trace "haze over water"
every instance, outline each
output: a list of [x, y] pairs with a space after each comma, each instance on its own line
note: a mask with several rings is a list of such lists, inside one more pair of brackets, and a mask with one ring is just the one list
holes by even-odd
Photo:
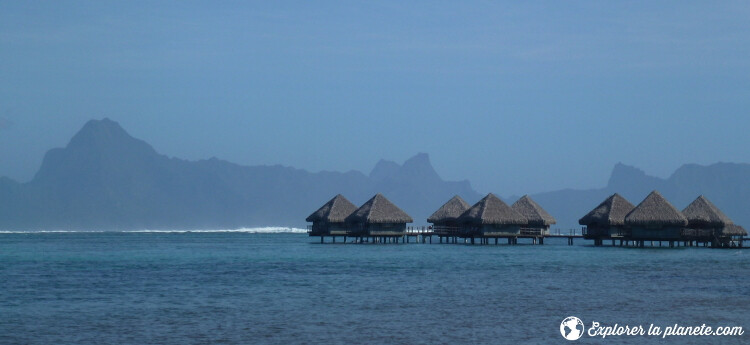
[[[548, 239], [544, 246], [414, 244], [404, 245], [321, 245], [304, 234], [227, 232], [2, 233], [0, 237], [0, 344], [92, 344], [96, 343], [139, 344], [255, 343], [266, 344], [312, 343], [340, 344], [369, 343], [429, 344], [440, 343], [565, 343], [559, 332], [560, 320], [571, 315], [581, 318], [588, 329], [591, 322], [669, 326], [675, 323], [685, 326], [750, 326], [750, 262], [747, 251], [698, 248], [615, 248], [587, 246], [579, 239], [574, 247], [565, 245], [565, 240]], [[742, 337], [667, 337], [666, 343], [747, 343], [748, 332]], [[583, 338], [584, 343], [663, 342], [662, 338], [631, 337]]]

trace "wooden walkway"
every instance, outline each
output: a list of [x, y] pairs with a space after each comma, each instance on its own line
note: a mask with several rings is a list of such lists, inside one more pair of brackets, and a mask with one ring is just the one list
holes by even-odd
[[508, 245], [514, 245], [518, 244], [518, 239], [531, 239], [532, 244], [544, 244], [544, 238], [566, 238], [568, 241], [568, 245], [574, 245], [574, 239], [578, 238], [582, 239], [583, 235], [580, 230], [570, 229], [564, 231], [557, 229], [551, 231], [543, 232], [537, 229], [523, 229], [518, 233], [513, 233], [485, 236], [475, 233], [470, 233], [459, 231], [446, 231], [446, 229], [434, 229], [430, 227], [407, 227], [403, 234], [395, 235], [377, 236], [352, 234], [344, 235], [338, 234], [334, 235], [330, 234], [315, 234], [308, 230], [308, 234], [312, 237], [316, 236], [320, 236], [320, 243], [326, 243], [325, 238], [330, 237], [330, 243], [337, 243], [337, 237], [343, 237], [343, 243], [348, 243], [347, 240], [354, 239], [350, 243], [433, 243], [433, 237], [438, 237], [438, 243], [490, 244], [493, 239], [495, 245], [499, 244], [499, 239], [506, 239]]
[[[672, 240], [638, 240], [626, 238], [611, 238], [603, 239], [585, 238], [585, 229], [569, 229], [565, 230], [555, 229], [543, 232], [538, 229], [523, 229], [518, 233], [514, 233], [486, 236], [480, 234], [442, 228], [434, 229], [430, 227], [408, 227], [403, 233], [388, 235], [382, 235], [376, 236], [360, 234], [315, 234], [308, 230], [309, 237], [320, 237], [320, 243], [355, 243], [361, 244], [368, 243], [375, 244], [398, 243], [433, 243], [433, 237], [437, 237], [437, 243], [456, 244], [480, 244], [489, 245], [492, 241], [496, 246], [502, 238], [510, 245], [518, 245], [518, 239], [530, 239], [533, 245], [543, 245], [546, 238], [567, 238], [567, 245], [574, 245], [574, 239], [580, 239], [593, 240], [595, 246], [602, 246], [611, 241], [611, 246], [633, 247], [712, 247], [705, 241], [686, 240], [682, 241]], [[730, 246], [723, 246], [719, 248], [749, 248], [743, 243], [750, 241], [750, 237], [736, 238]], [[344, 241], [337, 242], [337, 238], [342, 238]], [[328, 242], [324, 238], [330, 238]]]

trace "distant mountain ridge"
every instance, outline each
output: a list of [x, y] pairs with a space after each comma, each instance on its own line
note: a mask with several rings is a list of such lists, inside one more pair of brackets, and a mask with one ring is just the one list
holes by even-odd
[[[433, 168], [427, 154], [420, 153], [401, 164], [385, 160], [379, 161], [368, 175], [357, 171], [312, 173], [304, 170], [281, 166], [243, 166], [214, 158], [196, 161], [170, 158], [155, 151], [148, 143], [132, 137], [114, 121], [105, 119], [88, 121], [65, 147], [48, 151], [36, 176], [29, 183], [20, 183], [0, 176], [0, 230], [74, 229], [79, 230], [180, 229], [234, 228], [256, 226], [304, 226], [304, 218], [340, 192], [359, 206], [379, 191], [414, 218], [416, 226], [425, 224], [428, 216], [456, 194], [472, 205], [483, 196], [472, 188], [468, 181], [444, 181]], [[699, 195], [705, 195], [739, 225], [750, 225], [750, 216], [745, 212], [750, 204], [750, 164], [719, 163], [706, 166], [685, 164], [666, 179], [649, 176], [637, 168], [621, 164], [615, 165], [606, 187], [586, 190], [563, 190], [535, 194], [531, 197], [557, 219], [557, 228], [578, 227], [577, 220], [616, 191], [636, 205], [653, 189], [657, 189], [681, 210]], [[502, 198], [512, 204], [518, 197]]]
[[578, 227], [577, 221], [611, 194], [617, 192], [636, 205], [642, 201], [650, 191], [657, 190], [681, 211], [699, 195], [704, 195], [723, 211], [736, 223], [742, 225], [750, 225], [750, 216], [747, 211], [750, 205], [750, 164], [740, 163], [718, 163], [705, 166], [694, 164], [686, 164], [677, 169], [670, 177], [664, 179], [647, 175], [642, 170], [619, 163], [614, 168], [607, 185], [603, 188], [586, 190], [564, 190], [535, 194], [531, 196], [556, 218], [560, 227]]
[[[361, 204], [380, 191], [420, 222], [445, 201], [457, 194], [469, 199], [478, 199], [479, 195], [467, 182], [444, 182], [432, 168], [427, 154], [419, 154], [400, 165], [392, 162], [377, 164], [370, 177], [356, 171], [311, 173], [303, 170], [280, 166], [243, 166], [217, 159], [190, 161], [167, 157], [158, 153], [146, 142], [132, 137], [113, 120], [105, 119], [88, 121], [66, 146], [48, 151], [38, 172], [30, 182], [21, 184], [6, 178], [0, 178], [0, 229], [101, 229], [106, 230], [232, 228], [270, 225], [303, 226], [305, 217], [339, 192], [357, 204]], [[385, 163], [388, 169], [378, 172]]]

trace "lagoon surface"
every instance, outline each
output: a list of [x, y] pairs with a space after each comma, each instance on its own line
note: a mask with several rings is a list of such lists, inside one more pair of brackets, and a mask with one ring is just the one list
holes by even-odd
[[336, 344], [369, 343], [423, 344], [564, 343], [558, 327], [566, 316], [579, 316], [587, 329], [594, 320], [604, 325], [713, 326], [743, 326], [746, 330], [743, 336], [613, 336], [606, 339], [584, 336], [578, 343], [652, 343], [737, 344], [750, 342], [750, 250], [697, 248], [619, 248], [590, 246], [591, 241], [576, 240], [575, 246], [567, 246], [565, 239], [548, 239], [544, 245], [382, 244], [319, 244], [319, 239], [298, 233], [206, 232], [71, 232], [63, 233], [0, 233], [0, 344], [274, 344], [307, 343]]

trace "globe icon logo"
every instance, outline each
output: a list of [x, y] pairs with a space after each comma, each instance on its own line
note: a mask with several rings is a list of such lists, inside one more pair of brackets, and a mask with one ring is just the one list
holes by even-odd
[[578, 318], [574, 316], [569, 316], [562, 321], [560, 325], [560, 331], [563, 337], [568, 340], [578, 340], [583, 335], [584, 331], [584, 325], [582, 321]]

